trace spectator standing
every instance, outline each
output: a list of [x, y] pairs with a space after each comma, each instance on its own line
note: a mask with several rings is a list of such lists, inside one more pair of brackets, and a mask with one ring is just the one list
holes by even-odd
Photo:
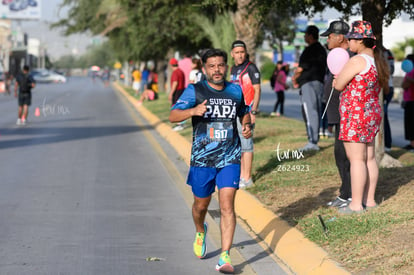
[[[328, 104], [326, 114], [327, 112], [328, 123], [334, 126], [335, 135], [334, 154], [336, 164], [341, 180], [341, 184], [338, 196], [333, 200], [327, 203], [328, 206], [333, 207], [346, 207], [352, 199], [350, 172], [350, 163], [346, 155], [343, 141], [339, 140], [340, 124], [339, 101], [340, 91], [332, 88], [333, 75], [328, 70], [327, 77], [324, 86], [324, 99]], [[349, 31], [349, 25], [343, 21], [337, 20], [330, 23], [329, 28], [320, 36], [327, 36], [327, 45], [329, 50], [336, 48], [342, 48], [348, 51], [349, 45], [348, 39], [346, 37]], [[330, 99], [328, 103], [329, 96]]]
[[29, 73], [30, 69], [28, 65], [24, 65], [23, 72], [17, 75], [15, 84], [14, 89], [15, 97], [19, 98], [18, 99], [18, 118], [16, 124], [19, 125], [24, 125], [27, 123], [28, 113], [29, 106], [31, 105], [32, 95], [31, 91], [35, 86], [35, 81]]
[[375, 137], [380, 128], [381, 118], [381, 105], [379, 101], [379, 94], [382, 88], [388, 90], [388, 66], [381, 51], [375, 45], [375, 37], [372, 31], [371, 22], [359, 20], [352, 23], [351, 31], [347, 36], [349, 40], [349, 47], [351, 51], [357, 53], [346, 64], [333, 83], [335, 89], [342, 91], [340, 98], [340, 130], [339, 139], [343, 140], [347, 156], [350, 161], [352, 200], [346, 207], [339, 208], [339, 212], [344, 214], [361, 213], [365, 209], [376, 208], [375, 195], [379, 172], [375, 156]]
[[142, 75], [139, 69], [138, 68], [134, 68], [132, 73], [133, 83], [132, 87], [135, 92], [135, 95], [138, 96], [141, 87], [141, 83]]
[[236, 120], [240, 120], [243, 128], [242, 135], [247, 138], [251, 135], [248, 107], [244, 103], [243, 94], [239, 86], [226, 82], [225, 77], [227, 70], [227, 55], [224, 51], [216, 49], [210, 49], [202, 57], [207, 79], [196, 84], [190, 84], [172, 108], [169, 118], [172, 123], [192, 118], [193, 130], [193, 138], [190, 169], [187, 182], [192, 188], [194, 199], [192, 210], [193, 219], [196, 229], [196, 235], [193, 247], [195, 255], [200, 258], [204, 258], [206, 254], [206, 243], [207, 225], [204, 221], [212, 195], [217, 185], [219, 198], [220, 214], [221, 242], [222, 246], [219, 261], [216, 267], [216, 271], [233, 273], [234, 269], [230, 257], [230, 249], [232, 245], [236, 222], [236, 217], [234, 209], [234, 201], [239, 182], [241, 149], [240, 139], [237, 133], [237, 125]]
[[[170, 92], [168, 98], [171, 103], [172, 107], [175, 104], [183, 92], [185, 88], [185, 76], [183, 71], [178, 67], [178, 63], [177, 59], [173, 58], [171, 58], [169, 62], [170, 66], [171, 64], [172, 71], [170, 83]], [[184, 129], [183, 123], [185, 123], [185, 120], [178, 122], [178, 124], [172, 129], [175, 131], [180, 131]]]
[[203, 79], [203, 75], [202, 68], [201, 60], [197, 58], [193, 58], [192, 61], [192, 70], [190, 71], [189, 78], [189, 82], [190, 84], [194, 84], [202, 80]]
[[[244, 42], [240, 40], [237, 40], [232, 43], [231, 52], [234, 62], [234, 66], [232, 66], [231, 71], [230, 81], [241, 86], [243, 93], [245, 102], [251, 109], [250, 113], [252, 125], [252, 134], [253, 132], [260, 99], [261, 90], [260, 81], [260, 73], [255, 64], [249, 61], [248, 54], [246, 50], [246, 46]], [[242, 136], [242, 125], [238, 122], [238, 129], [241, 140], [242, 147], [241, 166], [240, 188], [245, 188], [253, 185], [253, 181], [251, 171], [252, 171], [253, 153], [254, 150], [253, 145], [253, 138], [252, 136], [246, 139]]]
[[13, 79], [13, 75], [9, 72], [5, 72], [4, 78], [5, 86], [5, 90], [8, 95], [12, 94], [11, 93], [11, 84]]
[[303, 151], [320, 149], [317, 144], [319, 140], [319, 130], [321, 114], [321, 110], [323, 91], [323, 84], [327, 66], [326, 60], [327, 58], [327, 54], [325, 49], [319, 42], [319, 30], [315, 25], [311, 25], [306, 28], [304, 36], [305, 41], [308, 45], [300, 56], [299, 64], [292, 79], [296, 87], [300, 86], [300, 95], [309, 143], [302, 148]]
[[184, 88], [186, 88], [190, 82], [189, 79], [190, 73], [192, 69], [192, 62], [191, 55], [187, 53], [185, 53], [183, 58], [182, 59], [178, 61], [178, 66], [183, 72], [185, 76], [185, 79]]
[[107, 68], [105, 68], [102, 74], [102, 80], [103, 82], [105, 87], [108, 87], [109, 86], [110, 74], [110, 70]]
[[144, 68], [141, 74], [142, 75], [141, 84], [141, 92], [147, 89], [149, 81], [149, 77], [151, 73], [151, 72], [148, 68], [146, 64], [145, 64]]
[[[403, 148], [410, 151], [410, 152], [414, 152], [414, 69], [410, 72], [406, 73], [402, 85], [403, 90], [404, 88], [403, 97], [404, 121], [405, 137], [410, 143]], [[414, 54], [408, 54], [406, 59], [410, 60], [414, 63]]]
[[[271, 85], [275, 93], [277, 98], [273, 110], [270, 115], [273, 116], [279, 116], [284, 114], [284, 104], [285, 96], [284, 92], [288, 87], [286, 83], [287, 75], [289, 69], [287, 64], [283, 64], [283, 61], [278, 61], [276, 65], [275, 69], [272, 75]], [[278, 111], [277, 112], [278, 106], [280, 111]]]

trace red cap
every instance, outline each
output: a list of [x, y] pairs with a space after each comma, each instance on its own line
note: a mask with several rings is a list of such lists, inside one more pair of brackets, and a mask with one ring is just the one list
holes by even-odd
[[178, 65], [178, 63], [177, 59], [173, 58], [171, 58], [169, 62], [170, 65]]

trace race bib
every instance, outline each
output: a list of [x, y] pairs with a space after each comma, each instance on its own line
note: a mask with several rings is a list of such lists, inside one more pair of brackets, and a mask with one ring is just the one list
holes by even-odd
[[211, 123], [207, 123], [207, 131], [209, 134], [210, 140], [213, 141], [219, 142], [231, 139], [233, 138], [233, 126], [232, 122], [215, 122]]

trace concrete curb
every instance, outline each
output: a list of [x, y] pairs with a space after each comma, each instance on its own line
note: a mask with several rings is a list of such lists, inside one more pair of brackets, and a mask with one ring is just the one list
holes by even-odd
[[[235, 205], [237, 215], [241, 217], [250, 227], [255, 234], [266, 243], [271, 250], [296, 274], [316, 274], [320, 275], [341, 274], [352, 274], [343, 268], [336, 262], [321, 248], [304, 237], [302, 233], [295, 228], [291, 227], [263, 205], [259, 200], [245, 190], [238, 190]], [[150, 112], [143, 106], [139, 106], [136, 99], [130, 95], [120, 86], [114, 82], [114, 87], [125, 96], [128, 100], [141, 114], [159, 133], [164, 138], [168, 141], [184, 160], [188, 166], [190, 162], [191, 144], [186, 139], [176, 132], [173, 131], [170, 126], [163, 122], [156, 116]]]

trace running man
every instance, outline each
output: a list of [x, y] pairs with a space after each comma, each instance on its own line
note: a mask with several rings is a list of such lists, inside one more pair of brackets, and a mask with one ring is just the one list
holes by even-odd
[[222, 250], [216, 270], [222, 272], [234, 272], [230, 257], [230, 249], [232, 245], [236, 222], [236, 217], [234, 207], [235, 194], [239, 186], [240, 172], [241, 144], [237, 129], [237, 120], [239, 119], [243, 127], [242, 135], [248, 139], [251, 135], [249, 108], [245, 105], [242, 91], [240, 86], [225, 81], [227, 70], [227, 55], [224, 51], [217, 49], [210, 49], [203, 54], [202, 61], [207, 79], [187, 87], [172, 109], [169, 118], [172, 123], [192, 118], [193, 132], [193, 138], [190, 169], [187, 182], [192, 188], [194, 199], [192, 210], [192, 215], [196, 230], [196, 235], [193, 247], [196, 257], [203, 258], [206, 254], [206, 241], [207, 225], [204, 221], [212, 195], [217, 185], [221, 217], [220, 221]]
[[24, 64], [23, 72], [17, 75], [15, 84], [14, 89], [15, 95], [18, 99], [18, 118], [16, 124], [19, 125], [25, 125], [27, 121], [28, 113], [28, 109], [31, 104], [32, 95], [31, 91], [35, 86], [35, 81], [29, 73], [29, 66]]

